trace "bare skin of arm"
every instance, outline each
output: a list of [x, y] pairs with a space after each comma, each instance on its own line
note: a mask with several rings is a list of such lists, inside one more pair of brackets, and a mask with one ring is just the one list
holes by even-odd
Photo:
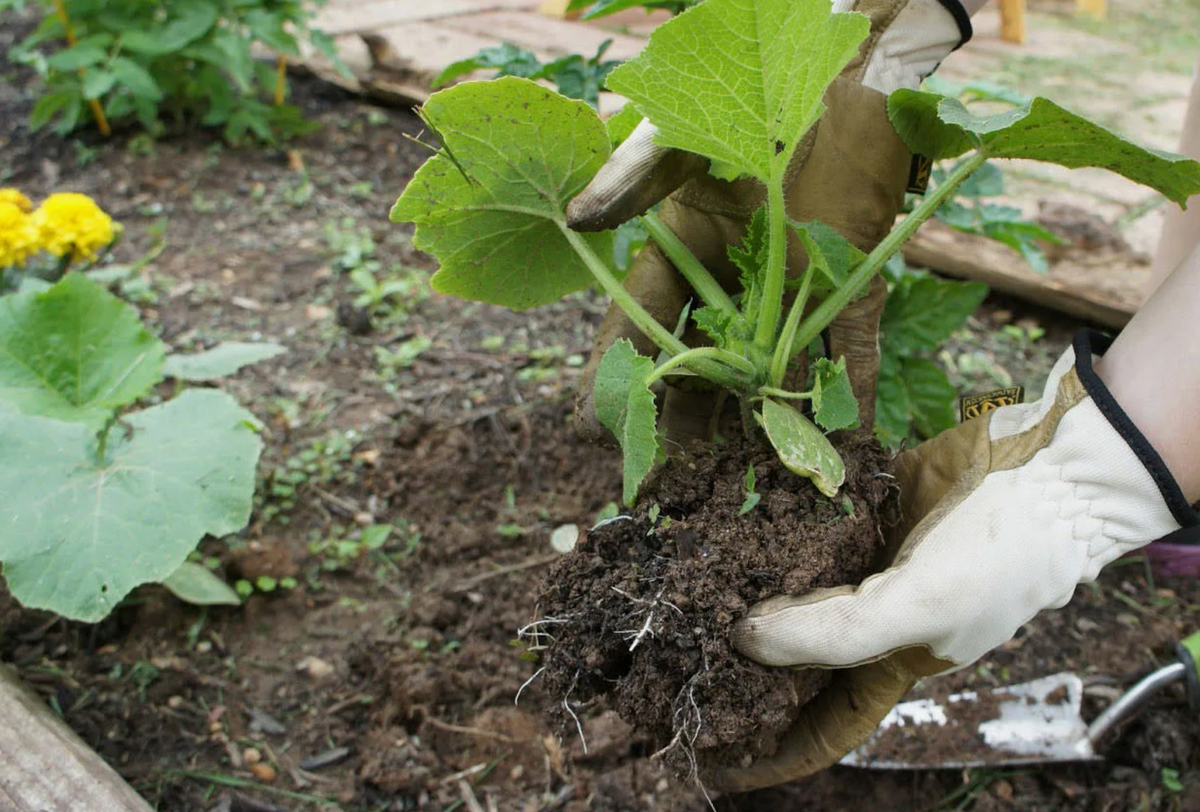
[[[1172, 206], [1165, 219], [1161, 238], [1154, 259], [1148, 293], [1155, 291], [1166, 279], [1193, 251], [1200, 240], [1200, 194], [1190, 199], [1187, 211]], [[1179, 153], [1200, 161], [1200, 62], [1198, 62], [1185, 118]]]

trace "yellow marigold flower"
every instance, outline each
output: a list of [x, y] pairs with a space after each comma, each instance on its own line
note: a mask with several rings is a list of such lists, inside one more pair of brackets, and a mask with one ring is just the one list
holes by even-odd
[[27, 213], [31, 212], [33, 207], [31, 201], [23, 194], [18, 190], [14, 188], [0, 188], [0, 203], [11, 203], [18, 207], [22, 212]]
[[39, 232], [32, 217], [15, 203], [0, 199], [0, 268], [22, 265], [30, 255], [36, 253], [40, 247]]
[[60, 257], [70, 253], [73, 260], [96, 259], [97, 250], [109, 246], [120, 227], [87, 196], [79, 193], [57, 193], [48, 197], [33, 215], [39, 231], [42, 248], [52, 254]]

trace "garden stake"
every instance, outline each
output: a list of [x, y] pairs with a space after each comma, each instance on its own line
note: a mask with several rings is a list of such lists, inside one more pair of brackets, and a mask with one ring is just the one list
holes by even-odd
[[[111, 128], [98, 99], [90, 99], [89, 104], [101, 133], [105, 138], [111, 136]], [[64, 26], [65, 39], [70, 47], [76, 45], [76, 38], [72, 29], [67, 11], [63, 0], [54, 0], [58, 14]], [[85, 74], [85, 68], [79, 68], [79, 74], [82, 78]]]

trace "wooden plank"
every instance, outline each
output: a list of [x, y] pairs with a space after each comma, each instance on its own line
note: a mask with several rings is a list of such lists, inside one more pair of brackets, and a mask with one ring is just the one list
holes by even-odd
[[494, 38], [530, 49], [548, 51], [557, 56], [576, 53], [591, 57], [605, 40], [612, 39], [613, 43], [605, 55], [610, 59], [630, 59], [645, 47], [645, 40], [600, 29], [589, 25], [548, 17], [534, 12], [512, 11], [500, 11], [477, 14], [469, 14], [441, 20], [438, 24], [455, 30]]
[[1092, 17], [1101, 20], [1107, 19], [1107, 4], [1106, 0], [1076, 0], [1077, 14]]
[[426, 0], [375, 0], [371, 2], [332, 4], [322, 9], [315, 19], [313, 26], [332, 35], [374, 31], [408, 22], [432, 20], [466, 14], [508, 9], [535, 9], [539, 0], [439, 0], [433, 3]]
[[[1142, 303], [1141, 285], [1144, 273], [1129, 267], [1120, 267], [1118, 258], [1097, 268], [1070, 268], [1068, 259], [1054, 266], [1048, 277], [1034, 271], [1017, 255], [1001, 243], [976, 235], [965, 234], [937, 221], [930, 221], [922, 226], [916, 235], [903, 249], [906, 261], [915, 266], [930, 268], [947, 276], [985, 283], [993, 289], [1111, 329], [1121, 329]], [[1131, 266], [1134, 260], [1126, 254], [1125, 259]]]
[[[503, 40], [451, 28], [435, 22], [420, 21], [383, 29], [366, 38], [375, 62], [374, 80], [411, 88], [422, 95], [418, 102], [428, 95], [432, 81], [447, 65], [472, 56], [482, 48], [500, 46]], [[550, 56], [543, 51], [540, 56]]]
[[1026, 0], [1000, 0], [1001, 24], [1001, 38], [1006, 41], [1018, 44], [1025, 44], [1027, 32], [1026, 23]]
[[0, 811], [12, 812], [152, 812], [151, 807], [110, 767], [93, 751], [35, 694], [20, 682], [15, 673], [6, 666], [0, 665]]

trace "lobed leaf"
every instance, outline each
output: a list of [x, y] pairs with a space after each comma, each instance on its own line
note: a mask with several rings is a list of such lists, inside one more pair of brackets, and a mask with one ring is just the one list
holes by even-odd
[[[422, 110], [443, 141], [443, 149], [420, 168], [391, 212], [391, 220], [416, 222], [414, 245], [434, 255], [442, 265], [431, 281], [436, 290], [459, 297], [521, 309], [549, 303], [589, 285], [592, 276], [564, 234], [566, 205], [591, 179], [610, 154], [610, 140], [603, 123], [589, 105], [566, 98], [525, 79], [509, 77], [487, 82], [466, 82], [433, 95]], [[612, 233], [582, 235], [598, 255], [612, 256]]]
[[939, 279], [931, 275], [910, 272], [901, 277], [889, 294], [880, 326], [882, 353], [895, 355], [918, 352], [931, 352], [952, 335], [980, 305], [988, 293], [988, 287], [981, 283], [965, 283]]
[[90, 428], [74, 423], [0, 412], [0, 491], [6, 497], [0, 505], [0, 559], [10, 592], [25, 606], [53, 611], [72, 619], [93, 622], [105, 617], [135, 586], [171, 577], [205, 534], [224, 535], [241, 529], [249, 519], [261, 441], [251, 426], [254, 417], [223, 392], [195, 388], [165, 404], [133, 414], [111, 428], [105, 461], [96, 460], [96, 440]]
[[144, 328], [135, 310], [96, 283], [79, 274], [71, 274], [46, 291], [28, 290], [0, 299], [0, 400], [13, 404], [21, 413], [99, 426], [118, 408], [136, 401], [163, 378], [164, 345]]
[[902, 89], [888, 97], [889, 117], [901, 138], [911, 150], [934, 160], [955, 157], [978, 146], [989, 158], [1018, 158], [1040, 160], [1071, 168], [1096, 167], [1110, 170], [1133, 181], [1153, 188], [1183, 206], [1189, 197], [1200, 192], [1200, 163], [1183, 156], [1140, 146], [1041, 97], [1017, 108], [990, 116], [975, 115], [959, 100], [921, 91]]
[[612, 345], [602, 358], [594, 382], [594, 403], [597, 419], [617, 437], [623, 451], [624, 469], [623, 499], [627, 505], [633, 505], [639, 487], [658, 459], [660, 450], [657, 427], [657, 414], [654, 396], [644, 383], [655, 367], [652, 359], [638, 355], [629, 339], [621, 339]]
[[833, 497], [845, 480], [844, 463], [825, 435], [810, 421], [792, 406], [767, 398], [763, 400], [761, 414], [756, 413], [781, 461], [789, 470], [812, 481], [823, 494]]
[[643, 53], [609, 74], [608, 88], [625, 96], [659, 128], [659, 144], [701, 154], [740, 173], [768, 182], [775, 161], [788, 161], [802, 138], [824, 112], [824, 91], [854, 56], [870, 28], [866, 17], [856, 14], [833, 14], [828, 0], [708, 0], [655, 29]]
[[811, 289], [813, 296], [822, 297], [838, 289], [847, 282], [852, 271], [865, 259], [866, 255], [852, 244], [835, 229], [817, 221], [806, 223], [789, 223], [801, 242], [810, 261], [819, 270], [819, 276], [814, 278]]
[[909, 438], [910, 426], [914, 426], [920, 437], [931, 438], [957, 424], [954, 407], [957, 398], [957, 393], [947, 376], [935, 362], [929, 359], [899, 356], [882, 354], [876, 397], [876, 418], [875, 433], [880, 442], [887, 447], [896, 448]]
[[847, 373], [846, 362], [844, 358], [839, 359], [836, 363], [826, 358], [819, 358], [815, 365], [815, 383], [812, 396], [815, 421], [826, 431], [834, 431], [858, 427], [860, 422], [858, 404]]

